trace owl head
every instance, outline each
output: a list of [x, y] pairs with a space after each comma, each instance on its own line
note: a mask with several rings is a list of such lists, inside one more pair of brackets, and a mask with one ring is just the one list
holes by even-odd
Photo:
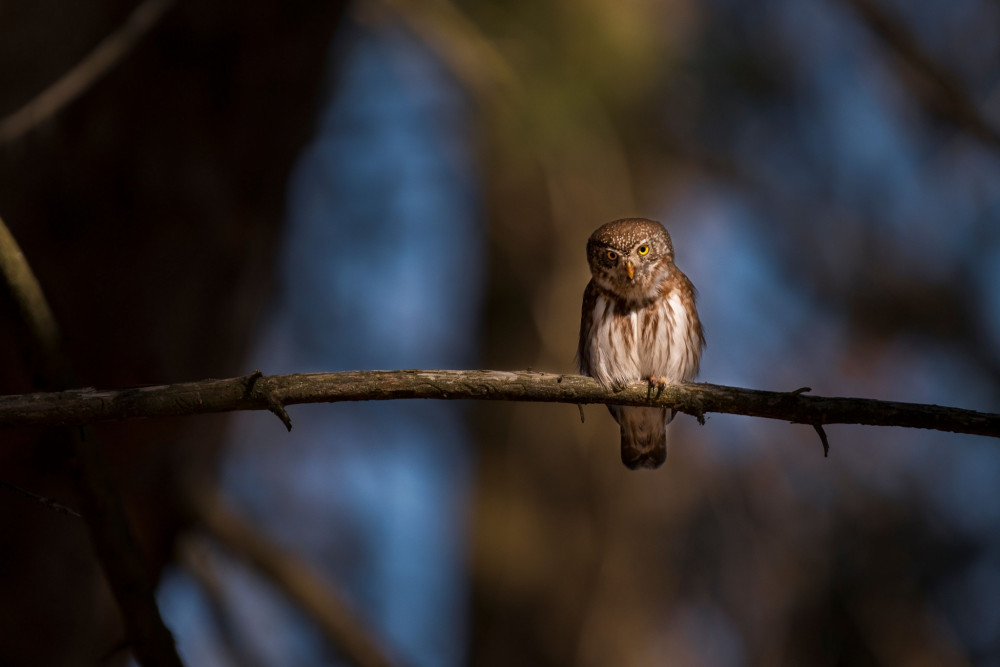
[[669, 234], [659, 222], [642, 218], [628, 218], [613, 221], [600, 226], [589, 238], [587, 246], [588, 259], [593, 278], [600, 288], [630, 303], [644, 303], [657, 297], [662, 284], [670, 275], [673, 265], [673, 249]]

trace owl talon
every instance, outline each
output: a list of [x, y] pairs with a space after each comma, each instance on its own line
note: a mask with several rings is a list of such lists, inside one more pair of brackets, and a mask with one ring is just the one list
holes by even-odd
[[663, 391], [668, 385], [668, 383], [666, 379], [662, 377], [658, 377], [652, 374], [648, 379], [649, 387], [649, 392], [647, 396], [648, 398], [654, 386], [657, 390], [655, 398], [659, 398]]

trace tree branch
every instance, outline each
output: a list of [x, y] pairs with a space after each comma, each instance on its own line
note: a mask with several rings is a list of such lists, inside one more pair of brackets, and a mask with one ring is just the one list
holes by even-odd
[[141, 38], [155, 25], [170, 6], [174, 0], [145, 0], [130, 15], [121, 27], [101, 41], [86, 57], [19, 110], [0, 120], [0, 145], [14, 141], [48, 120], [86, 91], [131, 52]]
[[[65, 379], [61, 349], [61, 338], [57, 324], [39, 283], [15, 239], [1, 217], [0, 220], [0, 277], [17, 306], [26, 344], [31, 348], [36, 375], [53, 386]], [[40, 388], [37, 382], [34, 388]]]
[[212, 615], [221, 644], [228, 651], [231, 663], [245, 667], [263, 667], [262, 659], [253, 653], [250, 643], [237, 626], [215, 561], [218, 557], [204, 539], [198, 539], [190, 535], [183, 535], [178, 542], [176, 551], [177, 559], [184, 568], [189, 572], [205, 594], [209, 613]]
[[904, 76], [903, 80], [928, 111], [938, 117], [946, 119], [987, 145], [994, 151], [1000, 151], [1000, 133], [985, 117], [959, 78], [929, 55], [912, 32], [901, 22], [895, 19], [874, 0], [841, 0], [842, 4], [851, 6], [867, 24], [883, 41], [910, 69], [913, 76]]
[[215, 413], [242, 410], [272, 410], [292, 404], [421, 398], [455, 400], [466, 399], [584, 404], [591, 403], [669, 407], [702, 419], [706, 413], [728, 413], [814, 425], [847, 424], [908, 427], [1000, 437], [1000, 415], [959, 408], [869, 399], [813, 396], [800, 391], [776, 392], [700, 383], [667, 386], [659, 395], [650, 396], [647, 383], [638, 383], [616, 390], [603, 388], [590, 377], [522, 371], [513, 372], [478, 370], [399, 370], [395, 371], [358, 371], [265, 376], [255, 373], [249, 376], [116, 390], [79, 389], [60, 392], [0, 396], [0, 427], [55, 425], [78, 425], [120, 420]]
[[[155, 599], [153, 587], [138, 542], [125, 514], [118, 491], [113, 483], [95, 434], [86, 428], [68, 429], [63, 435], [70, 441], [76, 460], [71, 467], [80, 497], [81, 507], [98, 560], [120, 611], [130, 648], [137, 661], [145, 667], [180, 667], [181, 663], [171, 633], [163, 623]], [[36, 372], [45, 386], [65, 387], [76, 384], [68, 357], [64, 353], [56, 320], [30, 265], [4, 222], [0, 218], [0, 277], [18, 305], [21, 325], [36, 351]]]

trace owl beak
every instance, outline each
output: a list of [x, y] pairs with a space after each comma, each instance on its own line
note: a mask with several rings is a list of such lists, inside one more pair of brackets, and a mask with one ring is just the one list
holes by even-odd
[[634, 264], [630, 261], [626, 261], [625, 267], [627, 274], [629, 280], [632, 280], [634, 276]]

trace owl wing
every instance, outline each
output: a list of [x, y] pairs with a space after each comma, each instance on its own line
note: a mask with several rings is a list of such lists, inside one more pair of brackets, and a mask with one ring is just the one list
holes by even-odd
[[688, 277], [681, 271], [677, 270], [678, 287], [683, 306], [688, 315], [687, 341], [684, 347], [687, 351], [688, 359], [685, 372], [682, 379], [689, 381], [697, 375], [699, 369], [701, 355], [706, 344], [703, 327], [696, 308], [697, 291]]
[[580, 332], [577, 353], [577, 363], [581, 374], [590, 376], [590, 333], [593, 322], [593, 316], [599, 291], [592, 279], [585, 289], [583, 297]]

